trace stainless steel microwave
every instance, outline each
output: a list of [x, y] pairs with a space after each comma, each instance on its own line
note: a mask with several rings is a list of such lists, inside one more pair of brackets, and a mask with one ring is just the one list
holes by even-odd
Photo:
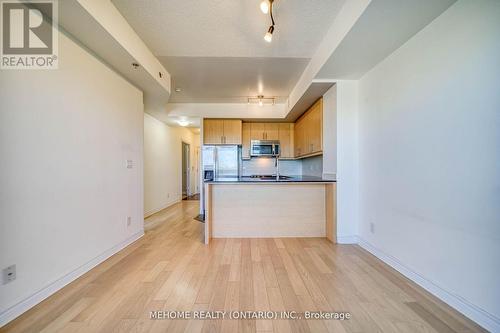
[[277, 140], [251, 140], [250, 155], [252, 157], [278, 157], [280, 154], [280, 142]]

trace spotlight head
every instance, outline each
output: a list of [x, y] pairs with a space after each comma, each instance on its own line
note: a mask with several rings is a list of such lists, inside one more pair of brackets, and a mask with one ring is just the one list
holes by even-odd
[[272, 40], [274, 30], [274, 26], [270, 26], [267, 33], [266, 33], [264, 37], [265, 41], [269, 42], [269, 44]]

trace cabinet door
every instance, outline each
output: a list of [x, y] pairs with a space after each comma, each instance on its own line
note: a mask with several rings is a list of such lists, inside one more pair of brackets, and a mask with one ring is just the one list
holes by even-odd
[[223, 144], [223, 120], [209, 119], [204, 119], [203, 136], [203, 144]]
[[314, 153], [322, 151], [322, 98], [313, 105], [309, 112], [308, 120], [309, 142], [309, 147], [310, 153]]
[[268, 140], [279, 140], [279, 123], [265, 123], [264, 128], [265, 126], [265, 139]]
[[304, 149], [304, 123], [301, 117], [295, 124], [294, 135], [294, 152], [295, 157], [299, 157], [305, 154]]
[[242, 121], [240, 120], [223, 120], [223, 143], [226, 144], [230, 144], [241, 145], [242, 143]]
[[263, 123], [251, 123], [251, 140], [265, 140], [265, 124]]
[[251, 130], [251, 124], [249, 123], [243, 123], [242, 126], [242, 158], [247, 159], [251, 158], [250, 157], [250, 150]]
[[279, 129], [279, 138], [281, 151], [281, 155], [279, 155], [283, 158], [293, 158], [294, 156], [293, 145], [293, 124], [287, 123], [281, 123], [278, 125]]

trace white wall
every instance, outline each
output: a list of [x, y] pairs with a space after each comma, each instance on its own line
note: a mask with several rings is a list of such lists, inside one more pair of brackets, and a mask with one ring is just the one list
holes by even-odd
[[[359, 135], [360, 237], [382, 255], [400, 264], [435, 293], [492, 331], [500, 331], [500, 166], [500, 2], [491, 0], [462, 1], [455, 4], [362, 78], [359, 87]], [[370, 233], [370, 223], [375, 224], [374, 233]]]
[[[61, 33], [59, 39], [59, 70], [22, 70], [0, 71], [0, 151], [1, 161], [0, 186], [0, 269], [12, 264], [17, 265], [17, 280], [0, 287], [0, 326], [135, 239], [143, 234], [143, 170], [143, 114], [142, 93]], [[125, 160], [133, 160], [134, 168], [127, 169]], [[131, 217], [131, 225], [127, 227], [127, 216]]]
[[337, 155], [336, 159], [337, 163], [336, 177], [337, 181], [337, 239], [339, 243], [353, 243], [357, 242], [358, 227], [358, 186], [359, 186], [358, 173], [358, 81], [337, 81], [336, 88], [337, 95], [336, 99], [337, 145]]
[[[195, 134], [186, 128], [180, 127], [171, 127], [153, 117], [148, 114], [144, 114], [144, 215], [148, 216], [182, 199], [182, 142], [190, 144], [191, 166], [194, 167], [196, 146], [200, 145], [199, 135]], [[195, 193], [195, 173], [193, 168], [191, 175], [191, 193]]]
[[326, 176], [331, 175], [335, 175], [337, 171], [337, 86], [333, 85], [323, 96], [323, 174]]

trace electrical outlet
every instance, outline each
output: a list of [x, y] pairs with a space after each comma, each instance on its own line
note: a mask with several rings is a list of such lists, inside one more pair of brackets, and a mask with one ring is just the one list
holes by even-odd
[[375, 224], [374, 223], [370, 223], [370, 231], [373, 235], [375, 232]]
[[127, 218], [127, 226], [128, 228], [131, 224], [131, 218], [129, 215]]
[[15, 280], [16, 278], [16, 265], [12, 265], [7, 267], [2, 270], [3, 280], [3, 284], [6, 284]]

